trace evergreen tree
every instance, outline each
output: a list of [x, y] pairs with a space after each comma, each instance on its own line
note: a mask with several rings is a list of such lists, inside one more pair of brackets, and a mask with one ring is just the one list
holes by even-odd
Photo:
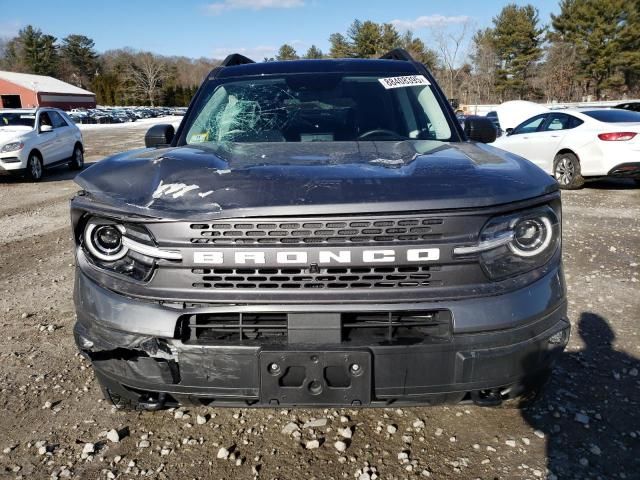
[[287, 44], [283, 44], [279, 49], [278, 53], [275, 58], [280, 61], [285, 60], [295, 60], [300, 59], [296, 51], [292, 46]]
[[388, 23], [385, 23], [378, 27], [380, 34], [379, 38], [377, 56], [382, 55], [394, 49], [402, 46], [402, 40], [400, 35], [396, 29], [393, 25]]
[[95, 74], [97, 69], [97, 60], [98, 56], [95, 50], [95, 45], [93, 40], [83, 35], [77, 35], [73, 34], [63, 38], [60, 50], [61, 64], [61, 68], [64, 72], [64, 76], [66, 80], [82, 87], [87, 87], [91, 79]]
[[352, 47], [349, 42], [345, 36], [339, 33], [334, 33], [329, 36], [330, 48], [329, 56], [332, 58], [349, 58], [354, 55]]
[[311, 46], [307, 51], [304, 57], [304, 58], [309, 59], [321, 59], [323, 58], [323, 54], [321, 50], [317, 47], [315, 45], [311, 45]]
[[489, 31], [492, 37], [493, 46], [499, 63], [496, 85], [498, 92], [502, 94], [503, 100], [514, 98], [524, 98], [531, 90], [530, 79], [535, 65], [540, 59], [543, 53], [541, 46], [544, 29], [539, 27], [538, 10], [530, 5], [520, 7], [514, 4], [509, 4], [503, 8], [499, 15], [493, 19], [494, 28]]
[[364, 22], [360, 22], [359, 20], [355, 20], [348, 29], [348, 37], [351, 43], [354, 55], [359, 58], [370, 58], [375, 56], [380, 53], [381, 39], [381, 31], [380, 26], [376, 23], [368, 20]]
[[431, 72], [435, 71], [438, 66], [438, 57], [436, 52], [426, 47], [423, 41], [413, 36], [413, 32], [407, 31], [400, 37], [400, 46], [409, 52], [413, 58], [426, 66]]
[[631, 79], [640, 72], [640, 0], [561, 0], [560, 5], [560, 14], [551, 16], [553, 29], [550, 35], [551, 41], [574, 45], [579, 64], [578, 69], [579, 78], [583, 83], [585, 92], [593, 92], [599, 98], [605, 88], [618, 87]]
[[56, 76], [58, 65], [58, 54], [56, 42], [56, 37], [49, 35], [43, 34], [41, 30], [29, 25], [19, 31], [18, 35], [7, 43], [5, 54], [5, 63], [9, 69], [21, 72]]

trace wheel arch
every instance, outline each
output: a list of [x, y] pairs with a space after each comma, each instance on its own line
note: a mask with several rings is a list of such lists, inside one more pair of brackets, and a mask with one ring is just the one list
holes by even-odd
[[84, 153], [84, 147], [82, 142], [77, 140], [76, 141], [74, 145], [74, 149], [79, 146], [82, 152]]
[[556, 158], [560, 155], [568, 153], [575, 155], [579, 162], [581, 161], [580, 157], [575, 151], [575, 150], [568, 148], [565, 147], [565, 148], [560, 149], [556, 154], [554, 158], [554, 164], [556, 159]]
[[27, 157], [27, 161], [32, 154], [36, 154], [44, 164], [44, 158], [40, 150], [36, 147], [34, 147], [29, 151], [29, 155]]

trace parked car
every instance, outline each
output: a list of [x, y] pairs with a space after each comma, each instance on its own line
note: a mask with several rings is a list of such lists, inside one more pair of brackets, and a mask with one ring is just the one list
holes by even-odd
[[507, 129], [507, 135], [499, 138], [492, 145], [528, 159], [556, 178], [562, 189], [575, 189], [583, 186], [585, 178], [611, 176], [633, 178], [636, 182], [640, 181], [640, 113], [625, 110], [602, 108], [583, 108], [549, 112], [533, 116], [513, 129]]
[[76, 247], [75, 336], [78, 347], [91, 362], [106, 398], [121, 408], [159, 409], [198, 399], [199, 404], [257, 406], [356, 406], [468, 401], [490, 406], [540, 387], [568, 341], [570, 328], [561, 262], [561, 203], [557, 182], [525, 159], [481, 143], [495, 140], [495, 128], [486, 117], [467, 117], [463, 131], [431, 73], [402, 50], [394, 50], [380, 59], [308, 60], [256, 63], [240, 55], [231, 55], [208, 76], [174, 136], [172, 125], [156, 125], [146, 133], [146, 148], [99, 161], [75, 179], [83, 191], [71, 201], [71, 218]]
[[45, 169], [67, 163], [73, 170], [81, 170], [84, 165], [84, 151], [82, 135], [71, 119], [61, 110], [49, 108], [30, 109], [0, 110], [0, 173], [24, 174], [33, 181], [39, 181], [42, 177]]
[[627, 102], [617, 105], [615, 108], [623, 109], [632, 111], [636, 112], [640, 112], [640, 101], [633, 101], [631, 102]]

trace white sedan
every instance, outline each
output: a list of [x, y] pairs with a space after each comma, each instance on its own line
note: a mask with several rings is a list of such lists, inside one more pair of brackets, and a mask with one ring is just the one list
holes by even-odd
[[536, 115], [526, 120], [493, 143], [494, 146], [528, 159], [556, 178], [562, 188], [573, 189], [582, 187], [586, 177], [615, 176], [633, 178], [640, 183], [640, 113], [618, 109], [591, 108], [551, 111]]
[[0, 173], [24, 174], [33, 181], [38, 181], [42, 178], [44, 169], [67, 163], [72, 169], [79, 170], [84, 166], [84, 150], [81, 132], [63, 111], [52, 108], [0, 110]]

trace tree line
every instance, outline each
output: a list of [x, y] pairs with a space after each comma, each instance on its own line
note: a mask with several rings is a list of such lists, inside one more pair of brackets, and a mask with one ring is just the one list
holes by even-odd
[[192, 59], [180, 56], [168, 57], [126, 48], [97, 53], [93, 39], [86, 36], [73, 34], [60, 40], [30, 25], [19, 31], [15, 37], [0, 43], [0, 70], [6, 70], [52, 76], [77, 86], [94, 92], [99, 105], [153, 105], [186, 106], [205, 76], [221, 61], [207, 58]]
[[[375, 58], [395, 48], [403, 48], [430, 69], [449, 97], [463, 104], [496, 103], [514, 99], [541, 101], [576, 101], [640, 97], [640, 0], [560, 0], [558, 14], [552, 15], [546, 24], [540, 19], [538, 10], [532, 5], [507, 4], [493, 19], [489, 27], [475, 31], [470, 21], [448, 26], [434, 26], [420, 39], [411, 31], [400, 31], [394, 24], [355, 20], [345, 32], [332, 33], [329, 37], [329, 51], [325, 53], [314, 44], [300, 55], [290, 43], [282, 45], [275, 56], [263, 61], [332, 58]], [[217, 59], [177, 57], [168, 57], [126, 48], [97, 53], [93, 40], [85, 36], [72, 34], [60, 40], [32, 26], [26, 26], [15, 37], [0, 43], [0, 69], [50, 75], [95, 92], [99, 103], [106, 105], [186, 105], [206, 74], [221, 62]]]
[[640, 0], [560, 0], [558, 15], [552, 15], [546, 25], [540, 20], [538, 9], [531, 5], [507, 4], [492, 20], [491, 26], [474, 32], [470, 21], [447, 27], [432, 27], [424, 40], [415, 37], [411, 31], [400, 33], [393, 24], [355, 20], [345, 33], [334, 33], [329, 36], [330, 49], [325, 55], [314, 44], [300, 57], [294, 47], [288, 44], [281, 45], [275, 60], [287, 60], [301, 58], [374, 58], [394, 48], [403, 47], [430, 69], [448, 96], [465, 104], [496, 103], [515, 99], [554, 102], [612, 99], [640, 96]]

